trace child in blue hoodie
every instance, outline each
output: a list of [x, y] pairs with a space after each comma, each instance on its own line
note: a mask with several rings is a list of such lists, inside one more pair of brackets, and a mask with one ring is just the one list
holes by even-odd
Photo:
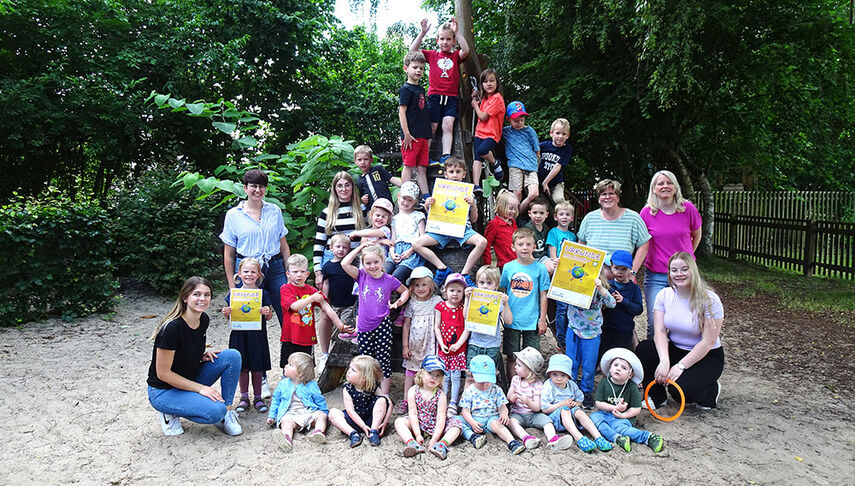
[[284, 374], [273, 395], [267, 422], [268, 426], [278, 426], [273, 432], [274, 439], [283, 451], [290, 452], [293, 448], [293, 434], [295, 430], [310, 430], [307, 437], [315, 443], [324, 443], [327, 424], [328, 407], [316, 381], [313, 379], [315, 374], [313, 359], [307, 353], [297, 352], [290, 355], [288, 363], [283, 369]]

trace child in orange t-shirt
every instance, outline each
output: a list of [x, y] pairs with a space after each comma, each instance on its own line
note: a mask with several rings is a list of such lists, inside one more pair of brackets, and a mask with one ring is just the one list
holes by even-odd
[[493, 174], [497, 180], [501, 181], [504, 175], [501, 164], [494, 156], [494, 151], [501, 138], [505, 112], [505, 102], [501, 93], [501, 84], [495, 69], [485, 69], [480, 76], [480, 88], [477, 93], [473, 93], [472, 106], [478, 118], [478, 122], [473, 141], [476, 163], [473, 163], [473, 182], [475, 186], [475, 192], [481, 192], [480, 181], [483, 161], [490, 163]]

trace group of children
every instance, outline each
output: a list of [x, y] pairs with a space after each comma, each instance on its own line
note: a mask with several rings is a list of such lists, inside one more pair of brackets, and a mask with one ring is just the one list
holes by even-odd
[[[445, 133], [456, 117], [457, 64], [469, 52], [453, 21], [439, 29], [439, 51], [417, 50], [428, 28], [426, 21], [404, 64], [409, 79], [401, 91], [401, 130], [404, 170], [400, 180], [374, 164], [370, 147], [356, 147], [354, 160], [362, 175], [356, 184], [369, 211], [366, 220], [368, 227], [331, 235], [328, 241], [331, 258], [322, 264], [322, 291], [307, 284], [308, 260], [300, 254], [287, 259], [287, 282], [279, 295], [285, 315], [281, 333], [280, 366], [284, 372], [268, 409], [255, 386], [261, 375], [251, 365], [241, 374], [239, 411], [246, 411], [252, 403], [259, 412], [268, 412], [268, 425], [276, 425], [275, 437], [282, 450], [291, 451], [295, 431], [306, 430], [311, 441], [324, 442], [327, 420], [349, 437], [351, 448], [361, 444], [365, 436], [374, 447], [379, 444], [394, 410], [402, 416], [393, 423], [409, 457], [428, 450], [444, 460], [452, 443], [461, 435], [479, 449], [490, 431], [500, 437], [514, 454], [540, 446], [540, 440], [527, 433], [525, 427], [543, 428], [548, 448], [562, 451], [574, 443], [583, 451], [609, 451], [615, 444], [629, 452], [631, 442], [645, 443], [659, 453], [664, 439], [633, 427], [642, 403], [638, 385], [644, 372], [631, 350], [635, 343], [633, 317], [641, 313], [641, 291], [630, 279], [632, 256], [623, 250], [613, 253], [599, 280], [591, 307], [583, 309], [557, 301], [555, 327], [560, 353], [550, 357], [544, 384], [541, 380], [540, 336], [547, 331], [547, 292], [563, 240], [577, 240], [571, 229], [575, 208], [563, 198], [560, 173], [573, 151], [567, 143], [569, 123], [556, 119], [550, 132], [552, 140], [539, 145], [533, 130], [525, 125], [526, 109], [520, 101], [504, 106], [495, 70], [482, 73], [478, 100], [472, 103], [479, 120], [475, 138], [477, 161], [472, 169], [477, 191], [482, 161], [491, 164], [494, 175], [501, 179], [501, 165], [494, 153], [497, 142], [504, 138], [510, 175], [509, 190], [498, 193], [495, 214], [482, 236], [471, 228], [479, 213], [472, 194], [464, 198], [470, 205], [469, 221], [461, 238], [426, 231], [425, 214], [435, 202], [426, 185], [427, 142], [438, 125], [443, 125], [444, 178], [464, 182], [469, 172], [463, 159], [449, 155]], [[317, 342], [314, 312], [323, 313], [338, 329], [341, 337], [355, 337], [360, 354], [349, 363], [343, 394], [344, 410], [328, 409], [316, 382], [312, 348]], [[475, 333], [464, 328], [464, 310], [473, 288], [502, 291], [501, 320], [494, 334]], [[396, 411], [390, 398], [393, 311], [399, 311], [405, 372], [404, 394]], [[453, 273], [431, 248], [454, 242], [472, 247], [461, 273]], [[234, 331], [231, 342], [251, 364], [257, 354], [270, 360], [266, 342], [246, 342], [248, 331]], [[243, 287], [255, 288], [261, 277], [259, 261], [249, 258], [241, 260], [239, 275]], [[510, 383], [507, 395], [496, 383], [496, 372], [504, 352]], [[427, 96], [418, 84], [427, 58], [430, 62], [431, 90]], [[396, 211], [388, 184], [399, 185]], [[604, 375], [595, 391], [594, 378], [598, 362]], [[519, 213], [527, 213], [528, 221], [523, 228], [516, 227]], [[251, 375], [255, 395], [250, 403], [247, 386]], [[548, 227], [551, 203], [556, 227]], [[451, 51], [455, 35], [462, 50]], [[462, 389], [465, 374], [475, 381]], [[503, 115], [510, 119], [510, 126], [502, 128]], [[480, 261], [482, 265], [472, 278], [470, 273]], [[453, 81], [453, 94], [446, 84]]]

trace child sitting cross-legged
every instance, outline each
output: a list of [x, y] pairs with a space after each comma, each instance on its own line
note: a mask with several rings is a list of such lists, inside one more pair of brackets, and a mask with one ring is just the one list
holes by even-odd
[[386, 393], [382, 392], [380, 385], [383, 375], [379, 362], [373, 357], [366, 355], [360, 355], [353, 358], [350, 363], [346, 375], [346, 381], [343, 391], [344, 410], [330, 409], [330, 422], [343, 433], [349, 436], [351, 448], [358, 446], [363, 442], [363, 433], [367, 435], [370, 445], [378, 447], [381, 443], [381, 437], [391, 416], [392, 410], [391, 401]]
[[311, 430], [308, 434], [309, 439], [317, 443], [324, 443], [328, 409], [326, 402], [314, 378], [314, 364], [311, 356], [302, 352], [291, 353], [283, 375], [273, 395], [267, 422], [267, 426], [278, 426], [273, 432], [274, 439], [283, 451], [290, 452], [293, 448], [293, 435], [295, 430]]
[[592, 413], [591, 419], [602, 434], [627, 452], [631, 452], [631, 442], [647, 444], [654, 452], [660, 452], [664, 447], [664, 440], [661, 436], [635, 427], [635, 419], [641, 411], [642, 396], [638, 386], [643, 381], [643, 370], [641, 362], [634, 353], [624, 348], [612, 348], [603, 355], [600, 364], [604, 377], [598, 384], [595, 396], [597, 411]]
[[442, 459], [447, 458], [447, 444], [440, 442], [446, 423], [446, 395], [443, 389], [443, 381], [445, 374], [445, 366], [438, 356], [432, 354], [425, 356], [421, 364], [421, 368], [415, 377], [415, 386], [411, 386], [406, 392], [406, 399], [409, 404], [407, 417], [397, 418], [394, 424], [396, 431], [405, 444], [403, 452], [404, 457], [412, 457], [417, 454], [425, 452], [425, 439], [429, 439], [427, 447], [433, 454]]
[[[556, 354], [550, 357], [547, 372], [548, 379], [543, 386], [540, 403], [542, 412], [548, 415], [551, 420], [551, 426], [545, 426], [544, 430], [548, 440], [547, 445], [552, 450], [564, 450], [570, 447], [572, 443], [571, 437], [582, 451], [589, 452], [596, 448], [602, 451], [608, 451], [612, 449], [611, 443], [603, 438], [590, 417], [582, 410], [581, 405], [583, 394], [576, 384], [570, 379], [573, 368], [571, 359], [564, 354]], [[588, 431], [594, 439], [594, 442], [581, 434], [580, 429]], [[566, 431], [571, 436], [558, 436], [555, 431]]]

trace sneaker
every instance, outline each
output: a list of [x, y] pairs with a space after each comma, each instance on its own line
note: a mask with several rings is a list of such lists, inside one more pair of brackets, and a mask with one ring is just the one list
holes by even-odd
[[321, 444], [325, 443], [326, 439], [324, 432], [318, 429], [314, 429], [308, 434], [307, 438], [314, 443]]
[[631, 452], [631, 442], [629, 436], [619, 435], [615, 439], [615, 444], [627, 452]]
[[354, 431], [349, 434], [350, 440], [350, 447], [353, 448], [358, 446], [362, 443], [363, 439], [362, 435], [355, 431]]
[[430, 447], [430, 452], [441, 460], [445, 460], [447, 458], [448, 450], [447, 446], [443, 442], [439, 442]]
[[395, 409], [395, 413], [398, 415], [407, 415], [408, 413], [408, 403], [405, 399], [403, 401], [399, 403]]
[[476, 433], [471, 436], [469, 440], [473, 445], [475, 449], [479, 449], [485, 445], [487, 439], [485, 435]]
[[458, 413], [457, 405], [455, 404], [449, 404], [448, 406], [447, 413], [447, 417], [452, 417], [457, 415]]
[[158, 411], [157, 413], [164, 435], [169, 436], [175, 436], [183, 434], [184, 430], [180, 422], [180, 417], [163, 413]]
[[293, 448], [293, 442], [291, 438], [284, 434], [281, 429], [277, 428], [272, 433], [274, 440], [282, 451], [287, 453], [292, 452]]
[[463, 275], [468, 287], [475, 288], [476, 286], [476, 284], [469, 274]]
[[317, 358], [315, 367], [318, 378], [322, 374], [326, 365], [329, 355], [330, 354], [321, 352]]
[[555, 451], [561, 451], [565, 450], [569, 448], [573, 445], [573, 441], [572, 437], [568, 435], [562, 436], [557, 435], [548, 441], [547, 446], [550, 450]]
[[518, 455], [527, 449], [523, 444], [523, 443], [518, 440], [513, 440], [507, 444], [510, 451], [513, 455]]
[[443, 165], [448, 158], [450, 158], [451, 154], [442, 154], [439, 160], [439, 164], [442, 165]]
[[532, 450], [538, 448], [541, 444], [540, 439], [530, 435], [526, 435], [522, 440], [524, 445], [527, 450]]
[[448, 275], [452, 273], [450, 268], [447, 267], [443, 269], [437, 269], [436, 273], [434, 277], [434, 281], [437, 287], [438, 288], [442, 288]]
[[717, 392], [715, 400], [715, 406], [706, 406], [696, 403], [695, 406], [697, 409], [707, 411], [713, 409], [711, 408], [716, 408], [717, 404], [721, 391], [721, 386], [719, 382], [716, 382], [717, 388]]
[[381, 440], [379, 431], [376, 429], [370, 429], [369, 432], [368, 436], [369, 444], [372, 446], [376, 446], [374, 447], [381, 445]]
[[474, 185], [473, 193], [476, 194], [483, 194], [483, 188], [479, 185], [475, 184], [477, 185]]
[[264, 399], [268, 399], [272, 397], [272, 395], [266, 374], [264, 374], [262, 378], [262, 388], [261, 397]]
[[596, 444], [591, 440], [587, 437], [584, 436], [579, 439], [576, 442], [577, 447], [582, 451], [587, 453], [592, 451], [596, 448]]
[[585, 392], [584, 395], [583, 404], [583, 408], [588, 410], [593, 409], [595, 404], [594, 401], [593, 394], [589, 392]]
[[504, 172], [501, 163], [499, 159], [495, 159], [495, 163], [491, 165], [491, 170], [495, 179], [501, 182], [504, 177]]
[[440, 167], [443, 165], [437, 160], [429, 160], [429, 167]]
[[665, 440], [659, 435], [655, 434], [651, 434], [647, 440], [647, 444], [653, 452], [657, 453], [661, 451], [664, 447]]
[[414, 440], [410, 440], [405, 446], [403, 450], [403, 457], [408, 458], [413, 457], [419, 453], [416, 447], [419, 444]]
[[597, 449], [604, 452], [610, 451], [613, 447], [612, 443], [605, 439], [604, 437], [600, 436], [594, 440]]
[[239, 421], [237, 413], [233, 410], [228, 410], [221, 421], [215, 424], [216, 427], [228, 435], [233, 436], [241, 435], [243, 431]]

